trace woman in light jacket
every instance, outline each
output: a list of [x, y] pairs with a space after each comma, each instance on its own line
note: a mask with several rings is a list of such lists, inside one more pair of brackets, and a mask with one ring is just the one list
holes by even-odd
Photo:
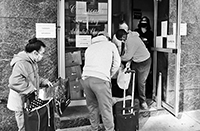
[[34, 38], [29, 40], [29, 42], [25, 47], [25, 51], [19, 52], [18, 54], [14, 55], [14, 58], [12, 59], [10, 64], [12, 68], [12, 73], [9, 79], [9, 83], [8, 87], [10, 88], [9, 96], [8, 97], [8, 101], [7, 108], [15, 112], [15, 116], [18, 128], [18, 131], [25, 131], [24, 124], [23, 102], [22, 98], [26, 95], [31, 93], [35, 91], [37, 92], [40, 86], [41, 85], [46, 86], [44, 85], [52, 86], [52, 84], [49, 80], [45, 79], [39, 77], [38, 71], [38, 67], [37, 62], [39, 62], [42, 58], [45, 51], [45, 47], [46, 47], [44, 43], [36, 38]]

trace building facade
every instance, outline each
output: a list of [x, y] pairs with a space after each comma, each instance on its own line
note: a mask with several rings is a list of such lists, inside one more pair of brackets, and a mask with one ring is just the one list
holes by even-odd
[[[65, 55], [67, 52], [81, 50], [82, 55], [85, 48], [76, 48], [75, 44], [70, 47], [70, 40], [76, 40], [75, 34], [81, 30], [71, 30], [74, 28], [82, 28], [82, 34], [87, 35], [88, 32], [84, 32], [84, 28], [88, 29], [93, 26], [103, 23], [107, 25], [107, 31], [111, 37], [117, 29], [120, 20], [124, 19], [132, 30], [136, 28], [139, 19], [143, 14], [149, 17], [151, 21], [151, 25], [154, 32], [154, 47], [151, 49], [154, 50], [154, 93], [158, 86], [158, 73], [162, 72], [162, 87], [166, 85], [167, 95], [167, 99], [162, 103], [167, 103], [166, 107], [172, 106], [172, 112], [179, 112], [200, 109], [200, 64], [199, 66], [200, 57], [199, 53], [200, 49], [200, 32], [199, 28], [200, 10], [199, 12], [200, 1], [196, 0], [148, 0], [148, 2], [145, 0], [95, 0], [13, 0], [0, 0], [0, 72], [0, 98], [1, 102], [0, 107], [11, 116], [9, 117], [4, 114], [0, 115], [1, 125], [5, 124], [9, 125], [14, 118], [12, 113], [6, 110], [6, 101], [9, 89], [8, 88], [8, 79], [12, 70], [9, 64], [14, 54], [15, 54], [24, 49], [24, 47], [29, 39], [36, 35], [36, 23], [55, 23], [57, 28], [56, 27], [57, 37], [55, 38], [40, 38], [47, 46], [46, 54], [43, 61], [39, 63], [40, 69], [40, 75], [54, 81], [60, 76], [66, 77], [66, 60]], [[162, 22], [164, 22], [167, 21], [167, 35], [174, 35], [177, 42], [175, 49], [161, 48], [157, 48], [155, 40], [157, 36], [161, 36], [162, 32]], [[90, 14], [83, 17], [74, 10], [76, 12], [67, 13], [67, 10], [74, 8], [69, 5], [86, 5], [90, 9]], [[179, 29], [181, 23], [186, 23], [186, 31], [187, 31], [185, 35], [181, 35]], [[103, 13], [99, 16], [95, 10], [101, 8]], [[74, 17], [80, 21], [72, 23]], [[87, 16], [90, 18], [89, 23], [85, 22]], [[95, 5], [87, 5], [88, 2]], [[174, 27], [174, 23], [179, 26]], [[81, 22], [84, 24], [76, 24]], [[165, 67], [163, 69], [158, 67]], [[162, 64], [166, 61], [165, 65]], [[63, 74], [63, 69], [65, 70]]]

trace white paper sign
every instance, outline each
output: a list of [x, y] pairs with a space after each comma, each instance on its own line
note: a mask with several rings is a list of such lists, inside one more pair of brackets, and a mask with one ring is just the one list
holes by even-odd
[[156, 36], [156, 47], [159, 48], [163, 48], [163, 37], [161, 36]]
[[56, 24], [54, 23], [36, 23], [36, 37], [39, 38], [56, 38]]
[[167, 21], [163, 21], [162, 23], [161, 21], [161, 36], [163, 37], [167, 37], [167, 28], [168, 22]]
[[[181, 23], [180, 26], [180, 35], [182, 36], [186, 36], [187, 34], [187, 23]], [[173, 35], [176, 35], [176, 23], [173, 23]]]
[[86, 6], [86, 2], [76, 1], [76, 15], [79, 14], [85, 14], [86, 12], [86, 8], [87, 10]]
[[98, 7], [99, 11], [98, 10], [99, 14], [106, 14], [106, 16], [108, 11], [107, 7], [107, 3], [98, 3]]
[[91, 35], [76, 35], [76, 47], [89, 47], [87, 46], [91, 45]]
[[173, 35], [168, 35], [167, 38], [167, 48], [176, 48], [175, 36]]

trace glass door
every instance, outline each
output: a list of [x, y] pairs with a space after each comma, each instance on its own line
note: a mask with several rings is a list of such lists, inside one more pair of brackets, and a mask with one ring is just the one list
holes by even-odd
[[84, 65], [84, 53], [87, 48], [91, 43], [92, 35], [96, 34], [97, 30], [100, 26], [104, 26], [104, 31], [108, 33], [111, 37], [111, 4], [112, 6], [111, 0], [58, 0], [58, 31], [57, 29], [58, 35], [58, 77], [69, 78], [70, 91], [71, 103], [70, 105], [80, 105], [85, 104], [85, 97], [81, 83], [81, 77], [82, 69]]
[[[178, 116], [179, 110], [179, 103], [180, 73], [180, 50], [181, 52], [180, 45], [180, 23], [181, 1], [174, 1], [176, 3], [171, 4], [169, 3], [173, 1], [168, 0], [154, 0], [154, 33], [155, 31], [154, 38], [155, 42], [154, 47], [154, 68], [153, 66], [154, 72], [154, 86], [153, 95], [157, 102], [157, 104], [163, 107], [171, 113], [176, 116]], [[173, 17], [173, 13], [169, 14], [169, 9], [171, 9], [172, 4], [175, 9], [176, 9], [174, 13], [175, 15]], [[174, 25], [178, 25], [179, 26], [174, 26]]]
[[[59, 73], [58, 76], [65, 78], [65, 63], [65, 53], [72, 50], [85, 50], [90, 43], [91, 38], [91, 34], [96, 33], [96, 31], [95, 31], [97, 27], [103, 24], [105, 28], [105, 32], [106, 30], [111, 37], [111, 10], [112, 0], [58, 0], [58, 20], [57, 25], [58, 51], [58, 55], [59, 59], [58, 62], [58, 69]], [[80, 42], [83, 41], [85, 42]]]

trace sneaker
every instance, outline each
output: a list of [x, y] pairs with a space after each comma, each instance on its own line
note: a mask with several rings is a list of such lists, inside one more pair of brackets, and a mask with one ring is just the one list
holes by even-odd
[[141, 105], [141, 109], [144, 110], [148, 110], [149, 108], [146, 102], [143, 102]]

